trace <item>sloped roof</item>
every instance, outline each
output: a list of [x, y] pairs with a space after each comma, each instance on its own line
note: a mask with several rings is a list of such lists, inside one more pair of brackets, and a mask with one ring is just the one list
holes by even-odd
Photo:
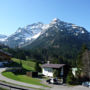
[[44, 67], [55, 68], [60, 68], [66, 65], [64, 64], [44, 64], [40, 67]]

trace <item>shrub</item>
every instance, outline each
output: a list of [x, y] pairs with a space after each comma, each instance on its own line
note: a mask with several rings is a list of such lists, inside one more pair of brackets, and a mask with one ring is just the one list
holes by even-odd
[[73, 84], [73, 83], [75, 79], [73, 75], [71, 70], [70, 70], [67, 77], [66, 82], [69, 84]]

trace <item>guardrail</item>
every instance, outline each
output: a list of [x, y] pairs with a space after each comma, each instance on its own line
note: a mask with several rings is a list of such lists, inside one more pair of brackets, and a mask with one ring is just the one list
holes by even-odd
[[3, 86], [11, 90], [13, 89], [22, 90], [30, 90], [28, 89], [23, 88], [10, 85], [5, 84], [0, 82], [0, 84], [3, 88]]

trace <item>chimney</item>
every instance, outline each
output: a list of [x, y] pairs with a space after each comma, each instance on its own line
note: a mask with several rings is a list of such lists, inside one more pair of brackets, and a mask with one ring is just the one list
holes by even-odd
[[50, 61], [47, 61], [47, 64], [50, 64]]

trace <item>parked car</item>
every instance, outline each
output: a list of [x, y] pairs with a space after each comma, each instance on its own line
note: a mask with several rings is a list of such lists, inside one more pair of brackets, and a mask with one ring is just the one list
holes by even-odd
[[86, 81], [88, 82], [83, 82], [82, 85], [88, 87], [90, 87], [90, 81]]
[[45, 81], [48, 82], [50, 85], [50, 80], [52, 79], [49, 79]]
[[48, 82], [50, 84], [58, 84], [58, 79], [56, 78], [51, 78], [45, 81]]

